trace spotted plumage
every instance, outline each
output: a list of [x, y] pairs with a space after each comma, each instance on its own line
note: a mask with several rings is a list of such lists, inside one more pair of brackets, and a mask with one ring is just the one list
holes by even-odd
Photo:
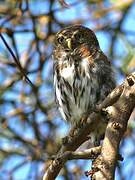
[[56, 98], [57, 103], [62, 116], [64, 119], [72, 124], [76, 124], [80, 121], [82, 117], [91, 112], [92, 112], [98, 102], [102, 101], [115, 86], [114, 78], [111, 65], [107, 58], [101, 50], [97, 39], [93, 31], [85, 27], [78, 25], [75, 26], [67, 27], [56, 34], [53, 54], [54, 64], [54, 82]]

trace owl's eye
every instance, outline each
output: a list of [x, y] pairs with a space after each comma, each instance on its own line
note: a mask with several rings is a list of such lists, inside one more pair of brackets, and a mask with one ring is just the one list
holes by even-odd
[[57, 40], [61, 45], [64, 41], [64, 37], [62, 36], [58, 38]]
[[77, 34], [74, 34], [74, 38], [77, 40], [79, 40], [84, 37], [83, 34], [79, 33], [75, 33]]

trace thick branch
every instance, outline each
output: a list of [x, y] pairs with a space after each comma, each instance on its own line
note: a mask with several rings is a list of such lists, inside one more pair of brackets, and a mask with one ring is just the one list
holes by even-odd
[[98, 170], [99, 171], [95, 172], [93, 176], [92, 176], [94, 180], [112, 180], [114, 179], [116, 163], [117, 163], [118, 155], [119, 148], [120, 142], [127, 128], [127, 126], [128, 120], [135, 106], [135, 72], [134, 74], [129, 76], [125, 82], [124, 90], [119, 99], [114, 105], [107, 108], [110, 118], [110, 120], [107, 127], [101, 151], [101, 155], [96, 159], [93, 165], [94, 165], [94, 169]]
[[[94, 112], [88, 117], [86, 125], [82, 128], [80, 128], [75, 136], [71, 139], [70, 136], [68, 139], [70, 140], [65, 144], [63, 144], [59, 152], [57, 157], [59, 157], [67, 151], [74, 151], [83, 143], [90, 138], [87, 136], [94, 130], [97, 125], [100, 120], [101, 122], [101, 117], [99, 114], [99, 113]], [[121, 107], [126, 106], [122, 103], [125, 103], [123, 99], [122, 101], [121, 98], [123, 95], [127, 86], [127, 80], [125, 80], [123, 84], [114, 89], [101, 104], [97, 107], [97, 111], [99, 112], [102, 108], [105, 108], [112, 105], [117, 101], [116, 105], [117, 104], [121, 105]], [[45, 173], [43, 180], [50, 180], [55, 179], [63, 166], [65, 162], [61, 161], [61, 159], [57, 158], [54, 160], [53, 160], [51, 164]], [[130, 97], [126, 97], [126, 102], [129, 106], [131, 102], [127, 99]], [[124, 114], [123, 115], [122, 117], [124, 117], [126, 113], [125, 112], [123, 108], [123, 111], [120, 112]], [[128, 117], [129, 115], [130, 117], [131, 111], [130, 109], [129, 112], [127, 108], [128, 113]], [[129, 89], [127, 92], [130, 91], [130, 88], [133, 88], [128, 85]], [[111, 120], [113, 118], [110, 113]], [[118, 110], [117, 108], [116, 106], [116, 110]], [[127, 102], [128, 101], [128, 104]]]

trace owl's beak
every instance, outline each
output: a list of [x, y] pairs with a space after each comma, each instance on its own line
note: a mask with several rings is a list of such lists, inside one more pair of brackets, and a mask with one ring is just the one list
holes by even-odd
[[71, 39], [72, 38], [69, 38], [66, 40], [68, 48], [71, 49], [72, 48]]

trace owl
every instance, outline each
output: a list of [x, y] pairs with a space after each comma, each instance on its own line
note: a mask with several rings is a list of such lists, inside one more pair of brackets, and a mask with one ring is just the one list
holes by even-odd
[[[97, 103], [99, 103], [104, 100], [107, 95], [114, 89], [115, 85], [114, 77], [110, 61], [108, 59], [105, 54], [101, 50], [97, 38], [93, 31], [88, 28], [84, 27], [80, 25], [75, 25], [63, 29], [56, 34], [55, 38], [53, 54], [54, 64], [54, 84], [56, 97], [56, 101], [58, 105], [60, 112], [62, 116], [65, 120], [73, 125], [77, 124], [81, 121], [82, 117], [84, 117], [89, 114], [93, 111]], [[100, 131], [99, 127], [96, 131]]]

